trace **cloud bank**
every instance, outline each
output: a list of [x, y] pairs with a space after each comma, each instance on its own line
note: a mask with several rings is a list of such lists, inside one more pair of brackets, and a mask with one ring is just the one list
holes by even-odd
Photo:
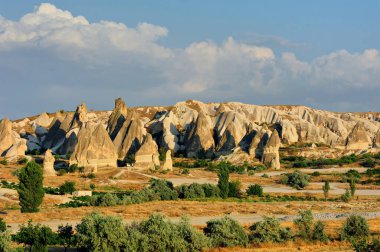
[[45, 2], [15, 22], [0, 16], [0, 81], [1, 85], [0, 100], [0, 117], [8, 116], [13, 118], [62, 108], [72, 109], [82, 101], [86, 101], [90, 107], [97, 109], [108, 109], [112, 108], [114, 98], [122, 96], [129, 105], [165, 105], [189, 98], [207, 101], [238, 101], [256, 104], [300, 104], [338, 111], [350, 111], [379, 110], [380, 106], [378, 95], [380, 88], [380, 57], [378, 49], [370, 49], [357, 53], [342, 50], [323, 55], [309, 62], [300, 61], [293, 52], [284, 52], [280, 55], [275, 55], [272, 48], [243, 43], [229, 36], [221, 45], [207, 40], [192, 43], [185, 48], [169, 48], [162, 45], [162, 39], [169, 38], [168, 28], [148, 23], [141, 23], [134, 27], [110, 21], [90, 22], [83, 16], [73, 16], [69, 11], [61, 10]]

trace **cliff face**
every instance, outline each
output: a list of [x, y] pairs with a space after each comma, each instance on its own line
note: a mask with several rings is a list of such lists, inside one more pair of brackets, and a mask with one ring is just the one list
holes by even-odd
[[[6, 120], [2, 121], [0, 129], [0, 143], [3, 153], [14, 144], [14, 139], [21, 136], [27, 140], [28, 150], [38, 150], [51, 149], [54, 154], [67, 154], [73, 152], [78, 146], [79, 130], [85, 127], [88, 122], [102, 126], [110, 141], [107, 140], [107, 150], [115, 147], [118, 159], [122, 159], [131, 154], [137, 154], [146, 140], [151, 145], [150, 139], [160, 148], [191, 157], [217, 157], [221, 155], [234, 155], [238, 153], [252, 160], [260, 160], [277, 168], [278, 160], [278, 143], [285, 148], [294, 144], [324, 146], [324, 151], [313, 148], [312, 152], [304, 148], [298, 154], [308, 156], [322, 156], [326, 153], [337, 156], [349, 153], [378, 150], [380, 143], [380, 126], [379, 113], [338, 113], [314, 109], [303, 106], [259, 106], [234, 102], [220, 103], [204, 103], [190, 100], [185, 102], [181, 102], [169, 107], [142, 107], [128, 108], [121, 99], [116, 99], [114, 111], [102, 111], [88, 112], [84, 104], [78, 107], [75, 113], [70, 112], [49, 114], [44, 113], [33, 118], [26, 118], [12, 123]], [[113, 151], [109, 151], [110, 158], [114, 164]], [[96, 159], [100, 157], [95, 155], [89, 159]], [[273, 141], [271, 139], [274, 132]], [[109, 158], [104, 156], [104, 160]]]

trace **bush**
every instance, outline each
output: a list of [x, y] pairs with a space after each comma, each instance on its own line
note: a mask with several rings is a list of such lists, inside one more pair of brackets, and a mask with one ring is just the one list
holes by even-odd
[[73, 164], [69, 166], [68, 171], [68, 172], [73, 173], [77, 172], [79, 169], [79, 168], [77, 164]]
[[348, 203], [351, 199], [351, 194], [349, 190], [347, 188], [345, 192], [342, 196], [341, 194], [341, 200], [344, 202]]
[[2, 219], [4, 218], [0, 218], [0, 232], [5, 232], [7, 228], [5, 221]]
[[48, 251], [47, 245], [51, 244], [55, 244], [57, 240], [57, 235], [52, 231], [50, 227], [39, 224], [33, 225], [30, 219], [27, 226], [21, 225], [18, 232], [15, 234], [14, 239], [17, 243], [22, 243], [26, 246], [29, 246], [31, 252], [43, 252]]
[[351, 178], [350, 177], [349, 184], [351, 197], [354, 197], [356, 190], [356, 183], [355, 179]]
[[370, 158], [365, 159], [364, 161], [360, 163], [361, 165], [361, 166], [370, 168], [374, 168], [376, 165], [376, 161], [375, 161]]
[[10, 252], [11, 250], [11, 235], [9, 231], [0, 231], [0, 251], [5, 252]]
[[202, 185], [197, 183], [192, 183], [192, 184], [188, 186], [186, 185], [179, 186], [177, 189], [179, 198], [190, 199], [199, 198], [203, 198], [205, 197], [205, 193]]
[[29, 162], [25, 167], [20, 170], [18, 177], [20, 182], [18, 191], [21, 209], [21, 212], [38, 212], [44, 196], [43, 179], [43, 172], [41, 167], [37, 163], [33, 162]]
[[320, 172], [316, 171], [312, 173], [311, 172], [311, 176], [316, 177], [320, 176], [322, 174]]
[[294, 223], [298, 231], [298, 235], [303, 239], [306, 240], [310, 240], [312, 239], [313, 231], [312, 233], [313, 217], [312, 213], [310, 210], [306, 210], [304, 211], [300, 211], [299, 213], [299, 217], [294, 220]]
[[181, 174], [186, 175], [190, 174], [190, 172], [188, 168], [182, 168], [181, 170]]
[[255, 185], [250, 185], [247, 190], [247, 192], [246, 190], [247, 195], [257, 196], [262, 197], [263, 195], [263, 188], [262, 186], [258, 184], [253, 184]]
[[92, 179], [93, 179], [97, 176], [95, 174], [91, 172], [91, 174], [90, 172], [87, 176], [87, 178]]
[[102, 252], [106, 252], [121, 251], [125, 245], [126, 241], [126, 235], [125, 228], [122, 222], [122, 218], [111, 216], [105, 216], [98, 213], [91, 213], [91, 214], [83, 218], [76, 228], [77, 232], [77, 240], [78, 246], [86, 251]]
[[76, 192], [75, 183], [76, 182], [69, 181], [65, 181], [65, 183], [61, 185], [60, 184], [59, 190], [61, 194], [65, 194], [67, 193], [72, 194], [75, 190]]
[[369, 228], [368, 223], [366, 219], [360, 216], [356, 215], [351, 215], [351, 216], [347, 218], [343, 225], [341, 233], [341, 238], [342, 240], [359, 239], [367, 238], [369, 235]]
[[293, 187], [297, 189], [301, 189], [308, 185], [311, 177], [299, 171], [296, 171], [292, 173], [288, 173], [284, 175], [283, 176], [281, 182], [284, 184], [286, 184]]
[[323, 222], [319, 221], [317, 221], [314, 225], [312, 236], [312, 239], [315, 241], [327, 242], [328, 241], [328, 237], [326, 233], [325, 232], [325, 224]]
[[67, 224], [68, 225], [62, 226], [62, 225], [58, 227], [58, 233], [59, 243], [64, 246], [65, 250], [66, 251], [68, 247], [69, 247], [75, 243], [74, 231], [72, 226]]
[[240, 246], [245, 247], [248, 243], [248, 237], [243, 227], [241, 227], [237, 221], [225, 216], [225, 217], [208, 221], [205, 229], [204, 227], [204, 232], [211, 240], [212, 246], [217, 247], [229, 247]]
[[150, 182], [150, 188], [153, 192], [159, 196], [159, 199], [164, 200], [174, 200], [178, 198], [178, 195], [176, 191], [174, 190], [173, 185], [171, 182], [163, 180], [157, 179], [151, 179]]
[[59, 169], [57, 173], [58, 176], [62, 176], [67, 174], [67, 171], [64, 169]]
[[220, 197], [220, 189], [216, 186], [211, 184], [205, 183], [207, 184], [202, 184], [203, 189], [205, 194], [205, 197], [211, 198]]
[[210, 242], [209, 239], [193, 227], [190, 223], [188, 218], [186, 218], [182, 217], [180, 221], [177, 225], [177, 228], [180, 236], [185, 242], [185, 247], [186, 247], [184, 251], [202, 251], [206, 248], [210, 246]]
[[235, 180], [228, 183], [228, 189], [229, 187], [228, 195], [229, 197], [233, 197], [240, 198], [241, 196], [241, 182], [239, 180]]
[[329, 181], [324, 181], [324, 186], [323, 184], [322, 189], [324, 193], [325, 201], [327, 200], [329, 194], [330, 188], [330, 186]]
[[249, 235], [250, 240], [254, 242], [254, 243], [269, 242], [282, 242], [288, 240], [292, 238], [292, 234], [290, 229], [281, 227], [279, 222], [276, 218], [268, 217], [264, 216], [263, 220], [255, 223], [249, 228], [250, 230], [250, 237]]
[[118, 204], [119, 200], [117, 196], [113, 194], [109, 193], [105, 193], [107, 194], [99, 195], [95, 195], [91, 197], [91, 199], [90, 204], [94, 206], [115, 206]]
[[28, 159], [25, 157], [22, 158], [18, 160], [18, 164], [23, 165], [23, 164], [27, 164], [28, 163]]
[[376, 252], [380, 251], [380, 243], [378, 239], [373, 239], [372, 242], [370, 242], [366, 239], [351, 239], [351, 244], [355, 250], [357, 252]]
[[0, 164], [4, 165], [8, 165], [8, 161], [5, 159], [3, 160], [2, 161], [1, 159]]

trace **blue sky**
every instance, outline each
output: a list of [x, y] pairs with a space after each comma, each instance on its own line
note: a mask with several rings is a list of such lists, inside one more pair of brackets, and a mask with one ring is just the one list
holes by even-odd
[[[64, 108], [71, 109], [83, 100], [96, 109], [111, 109], [115, 96], [122, 96], [129, 105], [167, 105], [183, 99], [192, 98], [207, 101], [239, 101], [258, 104], [302, 104], [318, 108], [342, 111], [380, 110], [380, 103], [373, 92], [380, 91], [379, 77], [380, 19], [380, 1], [294, 1], [225, 1], [221, 0], [199, 1], [112, 1], [82, 0], [48, 1], [58, 10], [70, 12], [73, 18], [83, 16], [98, 35], [94, 37], [91, 32], [78, 39], [87, 46], [85, 51], [82, 44], [51, 42], [50, 31], [58, 32], [61, 25], [45, 27], [54, 19], [58, 12], [49, 12], [48, 16], [37, 10], [42, 1], [24, 0], [0, 2], [0, 14], [5, 21], [0, 26], [0, 31], [29, 37], [36, 32], [41, 34], [29, 40], [16, 40], [11, 35], [0, 40], [0, 86], [10, 92], [16, 92], [15, 88], [23, 88], [36, 101], [25, 107], [0, 94], [0, 117], [7, 116], [11, 118]], [[102, 20], [125, 24], [130, 31], [117, 43], [115, 51], [104, 50], [108, 45], [104, 36], [119, 38], [117, 32], [105, 35], [98, 25]], [[45, 18], [37, 25], [19, 21], [27, 13], [41, 14]], [[78, 29], [77, 23], [66, 24], [67, 17], [63, 17], [68, 36]], [[137, 28], [142, 22], [153, 26], [142, 31]], [[51, 99], [43, 99], [42, 93], [48, 90]], [[174, 90], [171, 94], [155, 92], [164, 89]], [[143, 48], [126, 46], [134, 43], [143, 44]], [[247, 51], [256, 55], [246, 60]], [[28, 34], [18, 34], [29, 26]], [[268, 48], [274, 55], [262, 54]], [[52, 95], [57, 89], [60, 93], [59, 98]], [[87, 47], [94, 40], [99, 43]], [[76, 53], [80, 54], [80, 58], [72, 56]], [[10, 21], [20, 25], [9, 25]], [[29, 69], [32, 61], [36, 65]], [[228, 74], [223, 69], [229, 67]]]

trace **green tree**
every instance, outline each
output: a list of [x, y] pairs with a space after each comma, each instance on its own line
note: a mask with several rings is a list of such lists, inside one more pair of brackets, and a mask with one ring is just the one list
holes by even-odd
[[310, 240], [312, 239], [313, 231], [312, 233], [313, 217], [312, 212], [309, 210], [299, 211], [299, 217], [294, 220], [294, 223], [297, 228], [298, 232], [298, 234], [302, 239], [306, 240]]
[[240, 198], [242, 193], [241, 192], [241, 182], [238, 180], [232, 180], [234, 181], [230, 181], [228, 186], [229, 190], [228, 195], [229, 197], [233, 197]]
[[91, 213], [91, 214], [83, 218], [76, 228], [77, 232], [77, 238], [78, 246], [86, 251], [101, 252], [106, 252], [121, 251], [121, 249], [124, 245], [126, 236], [125, 228], [122, 222], [121, 218], [112, 216], [105, 216], [98, 213]]
[[369, 232], [369, 227], [368, 223], [366, 219], [360, 216], [356, 215], [351, 215], [351, 216], [347, 218], [343, 225], [341, 233], [341, 239], [344, 240], [349, 239], [347, 240], [354, 239], [364, 239], [368, 237], [370, 233]]
[[74, 231], [72, 226], [67, 224], [64, 226], [62, 225], [58, 227], [58, 233], [59, 243], [64, 246], [65, 252], [67, 251], [67, 248], [71, 246], [74, 242]]
[[324, 186], [323, 184], [322, 189], [324, 193], [325, 201], [327, 200], [329, 194], [330, 186], [329, 181], [325, 180], [327, 181], [324, 181]]
[[349, 180], [349, 185], [350, 189], [351, 197], [354, 197], [356, 190], [356, 181], [355, 179], [351, 177]]
[[76, 182], [69, 181], [65, 181], [65, 183], [61, 185], [60, 185], [59, 189], [61, 194], [65, 194], [67, 193], [72, 194], [75, 190], [76, 192], [75, 183]]
[[341, 196], [341, 200], [347, 203], [348, 202], [351, 200], [351, 194], [349, 190], [347, 189], [346, 189], [344, 194], [342, 195]]
[[223, 198], [227, 198], [229, 194], [229, 170], [228, 165], [224, 162], [223, 161], [220, 165], [218, 175], [218, 186], [220, 190], [220, 196]]
[[243, 227], [241, 227], [237, 221], [226, 216], [225, 217], [208, 221], [205, 229], [204, 227], [204, 232], [211, 240], [212, 246], [217, 247], [226, 247], [241, 246], [245, 247], [248, 243], [248, 237]]
[[43, 172], [41, 167], [37, 163], [33, 162], [28, 162], [24, 168], [22, 168], [18, 174], [19, 182], [19, 187], [18, 191], [21, 209], [21, 212], [25, 213], [26, 212], [38, 212], [44, 196], [43, 179]]
[[47, 252], [48, 248], [47, 246], [51, 244], [55, 244], [57, 239], [57, 235], [52, 231], [50, 227], [46, 226], [42, 226], [41, 224], [33, 225], [31, 219], [27, 225], [21, 225], [18, 231], [14, 237], [14, 240], [18, 243], [22, 243], [26, 246], [28, 246], [30, 252]]

